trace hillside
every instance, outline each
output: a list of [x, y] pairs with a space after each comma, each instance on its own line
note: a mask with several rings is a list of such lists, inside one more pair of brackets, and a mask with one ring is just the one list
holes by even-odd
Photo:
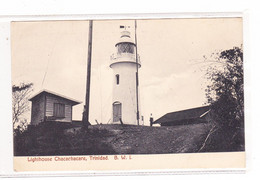
[[175, 153], [186, 153], [197, 152], [203, 144], [209, 130], [209, 126], [205, 123], [189, 125], [166, 127], [154, 127], [144, 126], [122, 125], [95, 125], [89, 126], [89, 130], [85, 132], [81, 130], [81, 127], [77, 127], [60, 123], [47, 123], [29, 129], [21, 134], [16, 135], [14, 142], [14, 152], [16, 156], [26, 156], [49, 155], [76, 155], [121, 154], [152, 154]]

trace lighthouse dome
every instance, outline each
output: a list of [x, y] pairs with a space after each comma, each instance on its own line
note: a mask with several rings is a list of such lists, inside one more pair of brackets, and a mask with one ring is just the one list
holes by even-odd
[[121, 34], [121, 38], [124, 37], [129, 37], [130, 39], [130, 32], [128, 31], [122, 31]]
[[119, 45], [117, 44], [126, 43], [135, 44], [132, 38], [131, 37], [131, 33], [128, 31], [122, 31], [121, 34], [120, 38], [118, 42], [115, 46]]

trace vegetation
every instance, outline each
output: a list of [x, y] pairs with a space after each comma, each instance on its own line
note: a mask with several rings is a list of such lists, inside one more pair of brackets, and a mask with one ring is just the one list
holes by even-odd
[[14, 138], [14, 156], [33, 156], [56, 155], [81, 155], [106, 154], [110, 154], [114, 152], [110, 145], [101, 142], [102, 136], [106, 136], [110, 134], [105, 130], [92, 130], [84, 131], [79, 127], [74, 129], [72, 124], [68, 123], [52, 122], [51, 121], [42, 123], [37, 126], [33, 126], [29, 125], [28, 129], [21, 133], [17, 134]]
[[211, 63], [207, 69], [206, 76], [210, 83], [207, 87], [206, 91], [207, 103], [211, 104], [212, 127], [205, 141], [204, 145], [199, 151], [243, 151], [245, 147], [244, 146], [244, 96], [243, 63], [243, 52], [242, 48], [238, 47], [234, 47], [233, 49], [225, 50], [218, 53], [212, 55], [210, 59], [205, 57], [205, 62]]
[[33, 156], [56, 155], [94, 155], [117, 154], [154, 154], [177, 153], [188, 153], [197, 152], [209, 129], [208, 124], [204, 123], [181, 126], [159, 127], [140, 126], [130, 125], [91, 125], [87, 131], [86, 131], [80, 127], [76, 127], [69, 123], [49, 122], [45, 122], [35, 126], [29, 126], [28, 129], [14, 138], [14, 156]]
[[30, 109], [29, 104], [29, 100], [28, 102], [29, 96], [30, 96], [33, 89], [32, 88], [33, 84], [31, 83], [22, 83], [19, 85], [13, 85], [12, 88], [12, 120], [14, 129], [14, 133], [18, 133], [19, 131], [21, 132], [25, 130], [27, 126], [28, 125], [27, 120], [24, 116], [24, 114], [28, 112]]

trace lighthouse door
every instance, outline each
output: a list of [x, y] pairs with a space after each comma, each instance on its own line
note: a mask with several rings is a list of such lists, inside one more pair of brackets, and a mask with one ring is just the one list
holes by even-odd
[[120, 117], [122, 121], [122, 104], [120, 102], [116, 102], [114, 103], [113, 104], [113, 122], [120, 122]]

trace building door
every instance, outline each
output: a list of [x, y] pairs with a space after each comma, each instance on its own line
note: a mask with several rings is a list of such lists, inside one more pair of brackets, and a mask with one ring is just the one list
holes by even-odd
[[120, 117], [122, 121], [122, 104], [119, 102], [114, 102], [113, 105], [113, 122], [120, 122]]

